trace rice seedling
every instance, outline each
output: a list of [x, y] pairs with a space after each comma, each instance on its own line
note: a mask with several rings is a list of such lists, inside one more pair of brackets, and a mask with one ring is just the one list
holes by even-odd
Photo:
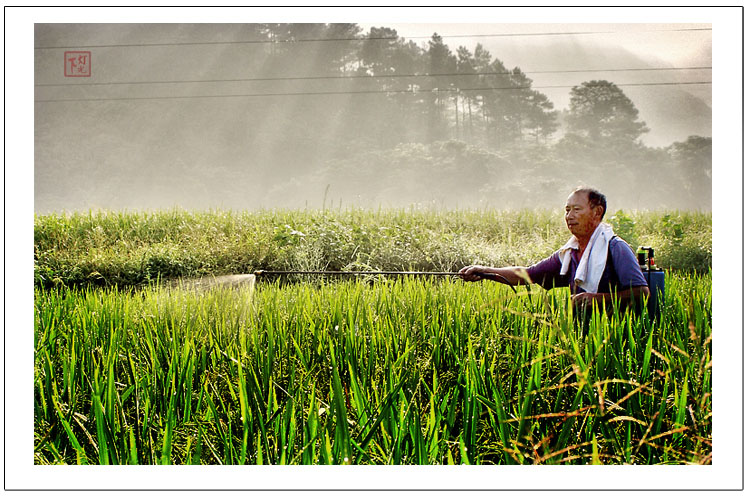
[[216, 286], [201, 290], [150, 285], [122, 290], [112, 287], [36, 287], [34, 345], [35, 464], [47, 464], [609, 464], [711, 463], [711, 274], [669, 274], [659, 323], [645, 316], [593, 314], [586, 336], [574, 320], [565, 291], [522, 290], [517, 296], [509, 288], [495, 283], [466, 284], [450, 279], [416, 278], [335, 281], [309, 280], [304, 284], [287, 284], [277, 281], [233, 288]]

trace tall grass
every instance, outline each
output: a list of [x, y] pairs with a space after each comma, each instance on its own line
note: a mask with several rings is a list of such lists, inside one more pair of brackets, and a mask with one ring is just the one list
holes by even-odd
[[[311, 279], [305, 284], [265, 283], [251, 289], [214, 289], [202, 292], [148, 286], [140, 289], [37, 287], [35, 291], [35, 463], [40, 464], [549, 464], [608, 463], [625, 464], [711, 463], [711, 274], [668, 276], [661, 320], [656, 325], [646, 317], [593, 315], [587, 336], [581, 334], [568, 306], [568, 290], [512, 293], [506, 286], [488, 282], [470, 284], [444, 279], [359, 280], [332, 284]], [[134, 230], [130, 217], [124, 225]]]
[[[559, 211], [524, 210], [520, 211], [475, 210], [470, 211], [396, 210], [352, 210], [325, 211], [189, 212], [180, 210], [136, 213], [102, 211], [67, 215], [55, 214], [35, 217], [35, 283], [39, 287], [95, 285], [106, 286], [143, 284], [162, 278], [240, 273], [263, 269], [359, 269], [452, 271], [474, 262], [493, 265], [531, 264], [545, 257], [564, 243], [569, 236]], [[711, 215], [707, 213], [683, 212], [615, 212], [606, 216], [621, 237], [635, 247], [641, 244], [655, 246], [658, 264], [667, 268], [704, 274], [711, 268]]]

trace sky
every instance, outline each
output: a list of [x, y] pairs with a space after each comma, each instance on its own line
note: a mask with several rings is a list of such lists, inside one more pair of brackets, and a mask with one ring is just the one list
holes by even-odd
[[[482, 22], [478, 23], [388, 23], [387, 26], [396, 29], [399, 35], [408, 39], [426, 37], [436, 32], [445, 38], [446, 43], [456, 40], [461, 44], [471, 46], [478, 42], [486, 44], [486, 38], [465, 36], [470, 34], [479, 35], [490, 35], [498, 33], [507, 35], [507, 39], [517, 35], [529, 35], [515, 38], [527, 43], [534, 37], [554, 39], [540, 34], [558, 33], [556, 39], [568, 38], [561, 33], [575, 33], [579, 37], [595, 40], [602, 40], [622, 47], [643, 58], [666, 62], [674, 66], [685, 65], [707, 65], [711, 63], [711, 33], [707, 31], [698, 33], [674, 31], [678, 29], [711, 29], [711, 24], [706, 23], [568, 23], [539, 24]], [[369, 23], [361, 23], [362, 28], [376, 25]], [[586, 36], [580, 33], [591, 33]]]

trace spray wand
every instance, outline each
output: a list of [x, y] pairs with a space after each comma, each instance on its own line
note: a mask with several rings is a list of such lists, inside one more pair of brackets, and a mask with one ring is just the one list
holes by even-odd
[[[336, 276], [382, 275], [391, 276], [459, 276], [459, 272], [439, 272], [417, 271], [328, 271], [322, 270], [318, 271], [306, 270], [257, 270], [253, 274], [258, 277], [269, 275], [313, 275]], [[517, 294], [517, 291], [508, 279], [498, 274], [484, 272], [475, 274], [482, 279], [487, 279], [505, 283]]]

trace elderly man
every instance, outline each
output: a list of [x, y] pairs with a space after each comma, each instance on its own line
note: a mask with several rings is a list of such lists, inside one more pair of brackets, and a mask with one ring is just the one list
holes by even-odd
[[613, 294], [617, 295], [622, 309], [634, 305], [634, 309], [640, 309], [638, 302], [650, 295], [649, 288], [634, 254], [628, 244], [615, 235], [608, 224], [602, 223], [607, 207], [605, 195], [591, 188], [577, 188], [567, 199], [565, 210], [565, 220], [572, 237], [564, 246], [549, 257], [529, 267], [513, 267], [495, 268], [476, 265], [466, 266], [458, 272], [465, 281], [476, 281], [484, 278], [495, 279], [513, 285], [536, 283], [547, 289], [562, 286], [570, 286], [574, 308], [585, 307], [596, 301], [601, 309], [604, 302], [610, 310]]

